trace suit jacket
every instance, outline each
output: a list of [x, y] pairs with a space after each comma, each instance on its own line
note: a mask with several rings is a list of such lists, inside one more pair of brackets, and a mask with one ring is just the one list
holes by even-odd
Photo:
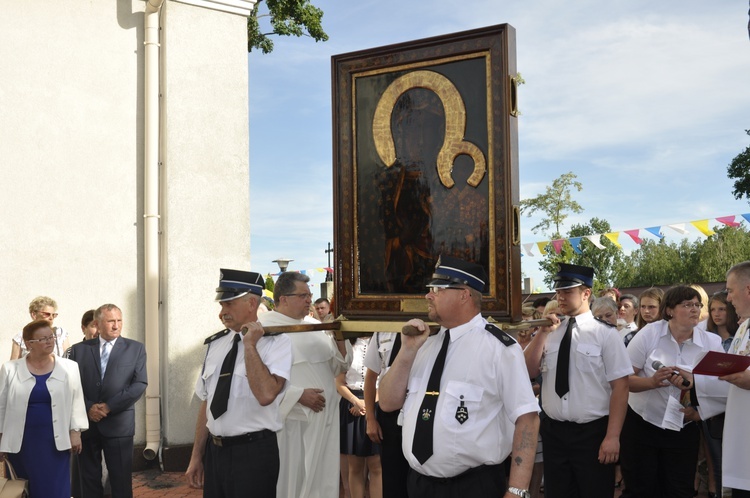
[[[86, 430], [89, 426], [83, 398], [78, 367], [74, 362], [61, 358], [55, 358], [55, 365], [46, 383], [51, 399], [54, 442], [57, 450], [63, 451], [71, 448], [69, 434], [70, 430]], [[29, 399], [32, 390], [36, 384], [36, 378], [29, 372], [25, 357], [17, 360], [7, 362], [0, 367], [0, 432], [3, 436], [0, 440], [0, 452], [18, 453], [22, 445]]]
[[146, 355], [144, 344], [120, 336], [116, 341], [110, 354], [104, 378], [101, 378], [100, 353], [100, 343], [98, 338], [84, 341], [73, 346], [70, 358], [78, 363], [87, 412], [95, 403], [105, 402], [110, 410], [110, 414], [99, 422], [89, 421], [91, 430], [88, 434], [84, 433], [84, 437], [98, 433], [105, 437], [121, 437], [134, 436], [135, 430], [134, 403], [142, 396], [147, 386]]

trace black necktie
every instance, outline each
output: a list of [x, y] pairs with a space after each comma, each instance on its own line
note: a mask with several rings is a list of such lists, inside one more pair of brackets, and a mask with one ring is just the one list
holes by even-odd
[[412, 449], [413, 454], [422, 465], [433, 455], [433, 434], [434, 420], [437, 402], [439, 394], [440, 382], [445, 362], [448, 347], [450, 340], [450, 335], [449, 330], [446, 330], [441, 348], [435, 360], [431, 374], [428, 381], [425, 394], [420, 408], [417, 417], [413, 442]]
[[391, 350], [389, 358], [388, 365], [390, 367], [395, 359], [400, 349], [401, 343], [401, 334], [396, 334], [396, 337], [394, 341], [394, 344]]
[[223, 362], [210, 409], [214, 419], [218, 419], [221, 415], [227, 411], [230, 390], [233, 372], [236, 361], [238, 350], [238, 345], [241, 339], [241, 334], [235, 334], [232, 346], [225, 358]]
[[566, 331], [561, 341], [557, 361], [556, 374], [555, 391], [560, 398], [569, 392], [569, 378], [570, 356], [572, 332], [573, 325], [575, 324], [575, 318], [571, 317], [568, 322]]

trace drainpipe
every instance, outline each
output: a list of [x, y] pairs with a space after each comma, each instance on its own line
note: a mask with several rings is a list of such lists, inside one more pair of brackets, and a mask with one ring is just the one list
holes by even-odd
[[144, 58], [145, 62], [144, 75], [144, 254], [144, 275], [145, 345], [147, 353], [147, 372], [149, 381], [146, 391], [146, 446], [142, 454], [146, 460], [153, 460], [158, 455], [161, 463], [160, 373], [160, 346], [159, 293], [160, 285], [159, 262], [159, 189], [160, 167], [159, 161], [160, 105], [159, 98], [160, 82], [159, 61], [160, 49], [159, 40], [160, 36], [159, 15], [164, 0], [147, 0], [144, 13]]

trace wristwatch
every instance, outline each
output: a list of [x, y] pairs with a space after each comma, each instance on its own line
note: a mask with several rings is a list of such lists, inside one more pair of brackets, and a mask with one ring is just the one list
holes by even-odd
[[510, 486], [507, 491], [521, 498], [531, 498], [531, 495], [529, 491], [525, 489], [521, 489], [514, 487]]

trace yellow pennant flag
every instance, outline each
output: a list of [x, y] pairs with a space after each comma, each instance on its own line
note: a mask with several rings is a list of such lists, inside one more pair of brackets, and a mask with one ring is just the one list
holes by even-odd
[[703, 220], [691, 221], [690, 223], [697, 229], [702, 233], [707, 236], [711, 236], [715, 234], [713, 230], [709, 228], [708, 224], [709, 220], [705, 219]]
[[609, 240], [618, 248], [622, 248], [621, 244], [618, 242], [619, 236], [619, 232], [610, 232], [612, 233], [607, 233], [603, 235]]
[[542, 256], [547, 254], [547, 250], [546, 252], [545, 248], [549, 243], [549, 241], [546, 241], [542, 242], [538, 242], [537, 245]]

